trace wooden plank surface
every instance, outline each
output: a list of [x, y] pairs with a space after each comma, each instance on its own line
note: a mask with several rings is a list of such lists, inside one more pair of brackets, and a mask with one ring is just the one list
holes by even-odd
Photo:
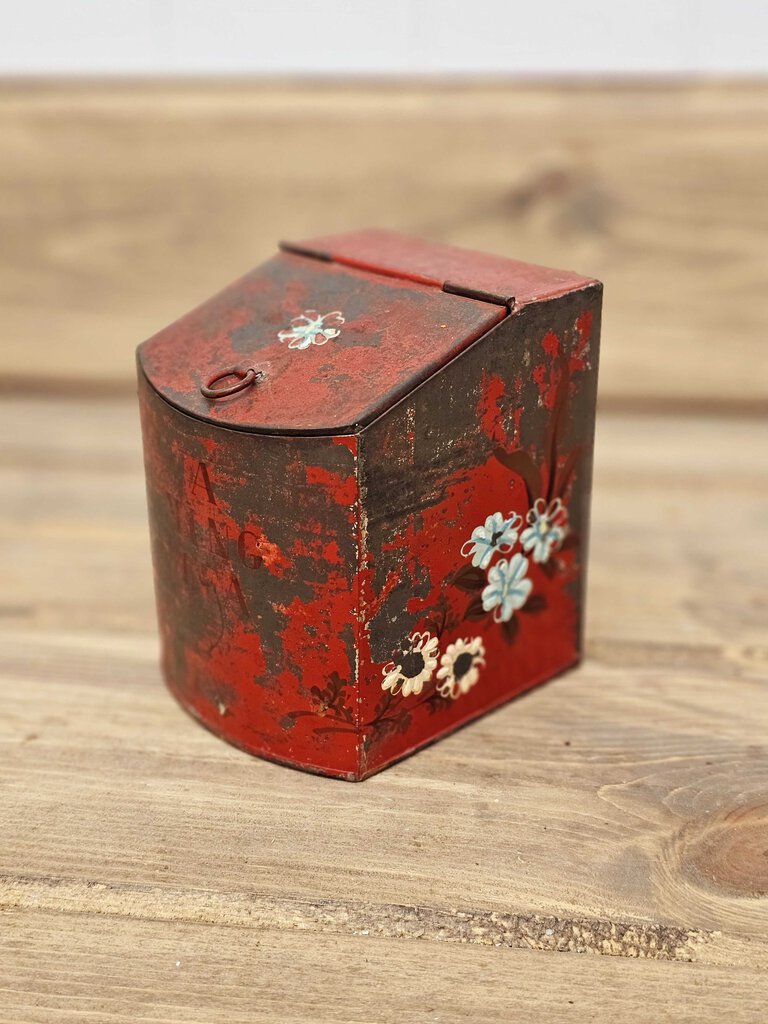
[[0, 88], [0, 231], [4, 254], [0, 274], [3, 344], [0, 384], [22, 380], [34, 386], [131, 388], [134, 345], [270, 254], [276, 241], [374, 224], [588, 273], [606, 281], [601, 394], [604, 405], [768, 408], [768, 349], [763, 340], [768, 311], [768, 262], [765, 258], [768, 199], [768, 84], [746, 84], [690, 83], [606, 85], [291, 85], [284, 83], [81, 85], [7, 83]]
[[768, 517], [768, 447], [763, 423], [755, 418], [604, 414], [599, 425], [586, 664], [359, 786], [321, 779], [255, 760], [223, 744], [185, 716], [163, 689], [158, 671], [136, 410], [132, 399], [6, 399], [0, 409], [0, 683], [5, 701], [0, 727], [0, 1022], [70, 1021], [425, 1020], [547, 1019], [708, 1020], [758, 1021], [768, 985], [768, 760], [766, 756], [768, 657], [768, 547], [758, 540]]
[[78, 943], [72, 943], [73, 919], [65, 915], [38, 911], [0, 913], [1, 1024], [99, 1023], [136, 1020], [148, 1024], [255, 1024], [279, 1021], [288, 1024], [315, 1024], [319, 1020], [341, 1024], [424, 1024], [462, 1022], [497, 1022], [642, 1020], [691, 1024], [720, 1019], [749, 1024], [763, 1019], [768, 980], [748, 967], [733, 969], [599, 957], [551, 956], [543, 972], [537, 952], [438, 942], [411, 942], [404, 957], [401, 940], [370, 935], [353, 937], [292, 931], [234, 929], [194, 923], [171, 923], [83, 914], [77, 917]]
[[[768, 470], [765, 228], [768, 224], [768, 85], [752, 84], [311, 87], [264, 84], [0, 85], [0, 390], [0, 690], [0, 1023], [473, 1020], [761, 1021], [768, 987], [768, 544]], [[134, 343], [266, 255], [278, 236], [298, 237], [372, 223], [596, 274], [607, 286], [585, 665], [358, 786], [312, 777], [249, 758], [206, 733], [176, 706], [160, 682], [133, 374]]]

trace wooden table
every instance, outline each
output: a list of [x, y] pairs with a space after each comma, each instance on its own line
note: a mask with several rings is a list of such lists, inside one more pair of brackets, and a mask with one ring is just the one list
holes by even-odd
[[[762, 1022], [768, 994], [768, 367], [765, 232], [768, 221], [768, 86], [746, 85], [327, 88], [239, 85], [56, 86], [49, 83], [0, 88], [1, 386], [0, 515], [0, 1022], [167, 1022], [696, 1021]], [[607, 283], [588, 614], [588, 657], [582, 667], [358, 786], [328, 781], [255, 760], [225, 745], [189, 720], [164, 691], [159, 675], [132, 361], [133, 344], [269, 252], [277, 235], [299, 237], [371, 222], [594, 273]]]

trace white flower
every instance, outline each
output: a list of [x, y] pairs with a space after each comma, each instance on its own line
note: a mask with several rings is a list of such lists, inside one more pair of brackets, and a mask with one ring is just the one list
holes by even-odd
[[381, 689], [390, 691], [394, 695], [401, 691], [404, 697], [421, 692], [424, 684], [430, 680], [437, 665], [438, 638], [431, 636], [429, 632], [415, 633], [411, 635], [393, 660], [386, 664], [381, 671], [384, 676]]
[[518, 539], [517, 527], [522, 523], [522, 518], [518, 513], [512, 512], [506, 519], [501, 512], [497, 512], [487, 517], [485, 524], [474, 529], [469, 540], [462, 546], [461, 553], [464, 558], [472, 555], [472, 565], [485, 569], [489, 564], [495, 552], [505, 554], [510, 553]]
[[567, 512], [560, 498], [555, 498], [548, 506], [544, 498], [539, 498], [527, 514], [527, 521], [530, 525], [521, 533], [521, 542], [526, 552], [533, 551], [533, 558], [536, 563], [546, 563], [553, 551], [560, 547], [567, 533]]
[[518, 552], [508, 562], [505, 558], [500, 560], [488, 571], [488, 584], [482, 592], [482, 605], [486, 612], [494, 610], [493, 618], [497, 622], [509, 622], [515, 611], [524, 605], [532, 589], [532, 581], [526, 577], [529, 564], [528, 559]]
[[470, 639], [460, 639], [448, 645], [441, 659], [441, 666], [437, 672], [437, 679], [442, 680], [437, 686], [438, 691], [443, 697], [455, 699], [468, 692], [478, 681], [480, 668], [485, 667], [484, 648], [481, 637]]
[[333, 311], [320, 316], [315, 310], [306, 310], [304, 313], [292, 319], [290, 327], [278, 332], [278, 337], [281, 342], [288, 341], [288, 348], [305, 349], [313, 345], [323, 345], [340, 334], [340, 327], [346, 321], [340, 311]]

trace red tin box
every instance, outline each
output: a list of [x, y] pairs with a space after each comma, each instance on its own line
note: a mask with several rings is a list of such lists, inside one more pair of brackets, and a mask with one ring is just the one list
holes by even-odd
[[357, 781], [576, 663], [580, 655], [602, 285], [582, 276], [378, 231], [365, 231], [282, 246], [280, 253], [139, 347], [139, 385], [163, 672], [178, 701], [211, 730], [247, 751], [300, 768]]

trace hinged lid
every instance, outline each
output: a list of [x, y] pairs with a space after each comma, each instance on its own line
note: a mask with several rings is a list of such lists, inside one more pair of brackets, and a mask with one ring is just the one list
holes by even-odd
[[281, 243], [284, 249], [304, 253], [343, 264], [408, 279], [462, 295], [474, 295], [499, 304], [519, 308], [535, 301], [543, 301], [597, 282], [570, 271], [556, 269], [377, 229], [368, 229], [339, 235], [319, 237], [299, 244]]
[[389, 233], [372, 231], [349, 234], [295, 245], [285, 244], [283, 251], [139, 346], [139, 362], [150, 383], [166, 400], [188, 414], [237, 429], [270, 433], [331, 434], [351, 432], [374, 419], [506, 316], [519, 286], [524, 302], [586, 285], [584, 278], [443, 246], [435, 246]]

